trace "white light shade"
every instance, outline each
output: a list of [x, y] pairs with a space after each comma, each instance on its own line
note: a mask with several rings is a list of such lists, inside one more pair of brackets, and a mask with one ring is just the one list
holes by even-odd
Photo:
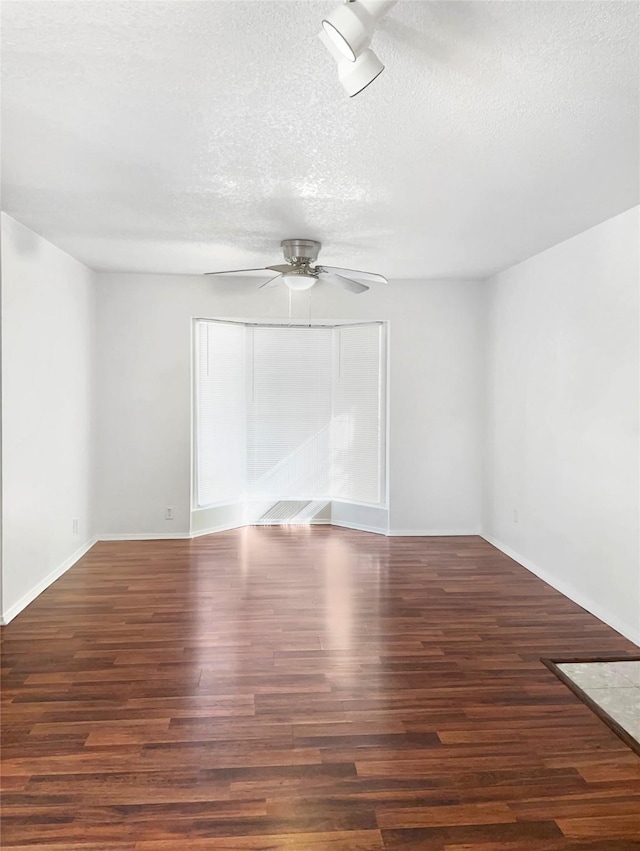
[[365, 50], [354, 62], [338, 61], [338, 78], [349, 97], [353, 97], [359, 93], [378, 77], [385, 67], [373, 51]]
[[333, 10], [322, 22], [324, 30], [332, 43], [345, 58], [353, 62], [370, 46], [376, 24], [398, 0], [356, 0], [344, 4]]
[[317, 282], [318, 277], [300, 272], [287, 272], [282, 274], [282, 280], [290, 290], [299, 291], [308, 290]]
[[343, 5], [333, 10], [322, 22], [324, 30], [331, 41], [344, 57], [351, 61], [355, 61], [358, 55], [370, 45], [373, 34], [373, 22], [368, 15], [357, 3]]

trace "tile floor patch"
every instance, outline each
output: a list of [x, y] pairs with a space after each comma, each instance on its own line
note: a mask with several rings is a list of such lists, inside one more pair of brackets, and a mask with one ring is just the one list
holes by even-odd
[[587, 695], [595, 703], [615, 721], [640, 745], [640, 660], [606, 662], [602, 661], [557, 663], [557, 668]]
[[602, 689], [584, 688], [585, 693], [590, 697], [611, 717], [636, 739], [640, 742], [640, 688], [636, 687], [629, 688], [606, 688]]
[[635, 685], [640, 687], [640, 661], [630, 661], [626, 662], [616, 662], [608, 663], [612, 669], [617, 669]]
[[567, 663], [559, 664], [559, 668], [581, 688], [588, 688], [629, 687], [633, 685], [632, 681], [624, 673], [624, 663], [590, 662], [582, 662], [578, 663]]

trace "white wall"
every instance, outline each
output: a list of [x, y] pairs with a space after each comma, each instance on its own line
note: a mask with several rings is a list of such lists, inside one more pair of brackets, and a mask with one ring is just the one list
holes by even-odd
[[[98, 279], [98, 460], [99, 526], [102, 534], [188, 534], [190, 525], [191, 413], [190, 340], [191, 317], [262, 319], [288, 318], [290, 293], [284, 288], [258, 290], [261, 279], [214, 280], [190, 276], [99, 274]], [[482, 291], [476, 282], [396, 282], [358, 297], [324, 285], [311, 291], [311, 320], [390, 319], [391, 409], [389, 463], [391, 528], [395, 532], [476, 532], [480, 529], [482, 380]], [[293, 321], [309, 321], [309, 293], [296, 293], [292, 305]], [[173, 507], [174, 520], [165, 520], [165, 508]]]
[[[71, 562], [93, 537], [91, 454], [92, 424], [92, 336], [94, 324], [93, 273], [73, 258], [2, 213], [2, 348], [3, 434], [2, 453], [3, 539], [2, 592], [4, 620], [8, 620]], [[73, 533], [73, 518], [78, 518], [78, 534]]]
[[[190, 276], [96, 274], [7, 216], [2, 216], [3, 400], [3, 612], [6, 620], [71, 563], [95, 535], [189, 535], [230, 519], [190, 516], [191, 440], [191, 317], [310, 321], [390, 320], [389, 519], [385, 511], [334, 504], [334, 520], [399, 533], [477, 533], [484, 503], [484, 536], [613, 626], [640, 643], [640, 600], [638, 472], [638, 209], [632, 210], [523, 263], [487, 282], [397, 282], [357, 297], [323, 285], [290, 298], [285, 288], [258, 291], [259, 279], [207, 279]], [[79, 535], [72, 533], [72, 518], [79, 517]], [[173, 520], [164, 519], [167, 505], [173, 508]]]
[[484, 531], [487, 538], [595, 614], [640, 644], [639, 479], [638, 473], [639, 305], [639, 208], [635, 208], [516, 266], [488, 281], [487, 352], [487, 402]]
[[389, 337], [390, 379], [389, 410], [389, 526], [391, 534], [429, 533], [472, 534], [480, 530], [483, 393], [482, 285], [474, 281], [410, 282], [404, 281], [374, 288], [359, 297], [326, 286], [313, 294], [312, 313], [315, 320], [385, 319], [390, 321]]

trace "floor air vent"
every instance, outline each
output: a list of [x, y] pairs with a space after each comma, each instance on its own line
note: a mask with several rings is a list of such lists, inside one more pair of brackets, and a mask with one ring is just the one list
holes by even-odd
[[309, 524], [329, 503], [325, 501], [279, 501], [273, 505], [259, 517], [253, 521], [252, 525], [284, 525]]

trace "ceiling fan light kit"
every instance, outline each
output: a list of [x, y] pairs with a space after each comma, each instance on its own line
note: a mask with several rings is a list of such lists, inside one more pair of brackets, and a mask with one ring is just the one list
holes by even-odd
[[260, 288], [276, 286], [283, 282], [290, 290], [297, 291], [308, 290], [319, 281], [324, 281], [353, 293], [362, 293], [370, 288], [362, 280], [377, 283], [387, 283], [387, 278], [376, 273], [327, 266], [313, 265], [317, 259], [322, 244], [316, 240], [300, 239], [288, 239], [280, 242], [287, 265], [276, 265], [255, 269], [219, 271], [204, 273], [209, 276], [258, 271], [274, 271], [279, 273], [262, 284]]
[[337, 63], [339, 79], [349, 97], [353, 97], [369, 85], [384, 70], [384, 66], [373, 51], [369, 49], [377, 22], [394, 6], [397, 0], [347, 0], [344, 4], [335, 9], [322, 21], [323, 29], [318, 36]]
[[282, 281], [290, 290], [297, 291], [302, 291], [310, 289], [318, 280], [318, 277], [302, 270], [301, 271], [293, 270], [289, 272], [283, 273], [281, 277]]

